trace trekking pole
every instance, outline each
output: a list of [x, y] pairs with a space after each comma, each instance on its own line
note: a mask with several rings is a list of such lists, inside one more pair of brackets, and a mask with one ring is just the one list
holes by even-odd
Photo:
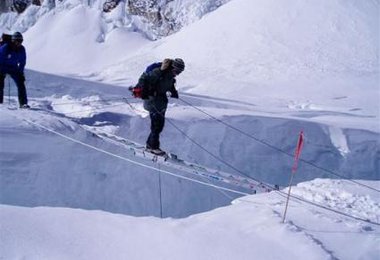
[[10, 99], [11, 91], [11, 83], [9, 78], [9, 74], [7, 77], [8, 85], [8, 102], [10, 107], [11, 103], [11, 97]]

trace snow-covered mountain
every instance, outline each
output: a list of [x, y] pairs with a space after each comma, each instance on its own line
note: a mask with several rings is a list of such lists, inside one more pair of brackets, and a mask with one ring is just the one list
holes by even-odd
[[[102, 1], [93, 1], [90, 6], [76, 0], [63, 0], [54, 8], [30, 6], [22, 15], [8, 14], [0, 16], [1, 32], [23, 31], [28, 57], [26, 76], [30, 105], [35, 109], [28, 111], [7, 109], [16, 107], [16, 89], [11, 81], [6, 80], [6, 103], [0, 106], [0, 203], [10, 205], [0, 207], [0, 257], [0, 258], [63, 259], [195, 259], [252, 259], [252, 255], [262, 259], [376, 259], [379, 210], [380, 149], [379, 25], [380, 1], [306, 1], [290, 0], [174, 1], [168, 2], [184, 25], [179, 32], [155, 41], [149, 40], [159, 33], [141, 17], [129, 16], [125, 2], [109, 13], [102, 13]], [[167, 57], [182, 57], [186, 63], [186, 71], [178, 76], [179, 100], [170, 100], [162, 143], [164, 149], [193, 164], [191, 169], [136, 156], [126, 142], [144, 144], [149, 130], [149, 120], [140, 100], [131, 98], [126, 87], [134, 84], [147, 65]], [[286, 223], [281, 223], [285, 202], [284, 195], [293, 163], [293, 154], [300, 130], [305, 132], [305, 141], [293, 191], [302, 201], [292, 198]], [[248, 176], [271, 187], [279, 183], [280, 191], [244, 197], [234, 191], [252, 193], [235, 184]], [[184, 217], [201, 212], [205, 213], [177, 220], [140, 216]], [[230, 174], [228, 184], [218, 179], [221, 173]], [[224, 3], [217, 10], [205, 3]], [[234, 205], [208, 212], [212, 209], [227, 205], [234, 201]], [[215, 174], [211, 176], [199, 175], [201, 171]], [[135, 218], [114, 213], [139, 216]]]
[[[209, 13], [231, 0], [163, 0], [159, 1], [155, 0], [131, 0], [127, 1], [113, 0], [50, 0], [42, 1], [37, 5], [28, 0], [18, 0], [23, 2], [23, 5], [28, 6], [20, 15], [15, 11], [3, 14], [1, 20], [3, 28], [7, 28], [7, 30], [24, 32], [34, 25], [39, 18], [43, 16], [48, 12], [65, 12], [69, 9], [84, 5], [97, 10], [101, 13], [104, 32], [106, 34], [116, 28], [129, 28], [133, 30], [138, 30], [151, 39], [156, 39], [170, 35], [178, 31], [182, 28], [198, 20], [208, 13]], [[9, 10], [14, 9], [14, 2], [4, 3], [5, 6], [0, 9], [0, 15], [2, 10]]]
[[[186, 73], [180, 76], [178, 87], [182, 93], [188, 93], [232, 100], [236, 103], [245, 102], [245, 112], [225, 109], [221, 112], [226, 120], [244, 129], [249, 129], [257, 136], [291, 153], [298, 132], [304, 127], [309, 143], [305, 148], [306, 158], [328, 168], [344, 172], [348, 177], [377, 179], [379, 170], [378, 155], [379, 111], [379, 47], [378, 2], [367, 2], [359, 5], [354, 2], [343, 3], [339, 1], [305, 3], [297, 1], [279, 3], [275, 1], [248, 1], [236, 0], [216, 10], [200, 21], [184, 29], [175, 35], [153, 43], [147, 40], [140, 34], [123, 27], [112, 30], [103, 41], [98, 41], [106, 31], [101, 13], [97, 7], [78, 6], [59, 12], [48, 13], [25, 34], [30, 68], [51, 73], [63, 73], [124, 86], [134, 85], [147, 64], [171, 56], [180, 56], [186, 60]], [[220, 125], [221, 133], [219, 137], [213, 135], [208, 145], [221, 155], [240, 154], [230, 159], [245, 170], [267, 181], [286, 184], [286, 177], [274, 176], [271, 172], [287, 172], [289, 158], [268, 150], [253, 142], [247, 143], [246, 137], [234, 138], [233, 143], [223, 132], [229, 131]], [[299, 181], [322, 176], [318, 169], [308, 167], [305, 174]], [[227, 168], [214, 160], [203, 156], [195, 159], [208, 166]], [[173, 148], [191, 154], [198, 154], [197, 148], [184, 143], [184, 146]], [[187, 133], [198, 133], [205, 125], [197, 124], [184, 128]], [[251, 157], [263, 149], [267, 155], [266, 159]], [[267, 161], [281, 161], [281, 168], [276, 164], [268, 165]], [[131, 131], [126, 129], [119, 133], [128, 135]], [[130, 135], [131, 140], [138, 137]], [[363, 138], [370, 141], [362, 143]], [[242, 142], [245, 148], [241, 151]]]
[[[32, 69], [101, 81], [126, 87], [135, 83], [147, 64], [168, 56], [180, 56], [186, 60], [186, 73], [180, 76], [178, 87], [182, 95], [190, 104], [199, 106], [227, 123], [288, 154], [292, 154], [299, 130], [304, 130], [307, 140], [303, 156], [306, 161], [345, 176], [360, 179], [379, 179], [379, 173], [379, 89], [378, 85], [379, 77], [379, 38], [377, 18], [378, 2], [370, 2], [359, 5], [354, 2], [343, 3], [339, 1], [305, 3], [294, 0], [285, 4], [277, 1], [250, 1], [236, 0], [226, 4], [177, 34], [156, 42], [149, 41], [139, 33], [122, 26], [104, 34], [104, 17], [97, 1], [91, 6], [84, 5], [79, 1], [69, 0], [58, 3], [55, 9], [35, 17], [31, 7], [21, 15], [25, 21], [38, 18], [36, 23], [25, 33], [25, 45], [28, 50], [28, 67]], [[290, 157], [237, 132], [226, 125], [219, 124], [204, 114], [198, 113], [182, 101], [178, 101], [168, 113], [187, 135], [196, 137], [210, 151], [253, 177], [272, 184], [287, 185], [288, 176], [283, 172], [289, 172], [292, 162]], [[200, 153], [199, 149], [174, 128], [167, 126], [163, 139], [168, 148], [185, 159], [227, 171], [233, 170], [220, 161]], [[338, 177], [309, 164], [302, 164], [303, 173], [296, 176], [296, 182], [322, 177]], [[118, 126], [116, 134], [144, 143], [145, 134], [140, 130], [132, 129], [133, 125], [123, 124]], [[62, 79], [58, 86], [63, 85], [68, 91], [55, 87], [46, 93], [78, 99], [77, 95]], [[44, 84], [57, 84], [36, 82], [34, 74], [30, 74], [28, 84], [32, 95], [45, 96], [38, 91], [46, 88]], [[138, 124], [142, 126], [145, 119], [137, 117]], [[130, 95], [127, 91], [120, 91], [119, 95]], [[215, 131], [203, 133], [203, 129], [209, 128]], [[189, 117], [198, 123], [188, 122]], [[184, 104], [188, 108], [182, 112]], [[4, 22], [8, 16], [2, 16]], [[105, 40], [98, 40], [106, 35]]]
[[[32, 69], [101, 81], [126, 87], [135, 83], [147, 64], [168, 56], [179, 56], [184, 58], [187, 64], [185, 73], [179, 77], [178, 88], [188, 103], [199, 106], [229, 124], [287, 153], [292, 154], [298, 133], [302, 128], [307, 138], [303, 156], [307, 161], [342, 175], [359, 179], [379, 179], [379, 165], [378, 159], [379, 148], [379, 68], [378, 25], [377, 21], [378, 3], [374, 2], [358, 5], [354, 2], [344, 3], [337, 1], [306, 3], [294, 1], [285, 4], [277, 1], [232, 1], [177, 34], [156, 42], [149, 41], [139, 33], [122, 26], [110, 31], [104, 41], [98, 41], [104, 33], [104, 16], [95, 1], [91, 7], [72, 0], [60, 2], [56, 9], [43, 14], [25, 34], [25, 45], [28, 50], [28, 67]], [[291, 158], [222, 124], [218, 124], [204, 114], [191, 112], [191, 107], [179, 100], [168, 113], [187, 135], [197, 137], [206, 148], [243, 171], [263, 181], [273, 184], [287, 185], [288, 176], [283, 172], [289, 172], [292, 162]], [[233, 170], [215, 158], [201, 154], [199, 149], [169, 125], [163, 139], [168, 148], [185, 159], [227, 171]], [[296, 182], [322, 177], [338, 177], [308, 164], [302, 164], [303, 173], [296, 176]], [[142, 143], [146, 133], [129, 124], [118, 125], [117, 134]], [[58, 87], [52, 88], [46, 94], [78, 98], [64, 78], [57, 86], [63, 85], [67, 92]], [[54, 83], [36, 82], [34, 74], [30, 74], [28, 84], [32, 95], [44, 96], [38, 90]], [[25, 21], [37, 18], [27, 11], [21, 15]], [[138, 125], [144, 125], [145, 119], [137, 117]], [[204, 133], [202, 129], [212, 128], [213, 132]], [[118, 95], [130, 95], [127, 91], [120, 91]], [[182, 105], [187, 105], [187, 110], [183, 113]], [[189, 124], [188, 117], [197, 122]]]

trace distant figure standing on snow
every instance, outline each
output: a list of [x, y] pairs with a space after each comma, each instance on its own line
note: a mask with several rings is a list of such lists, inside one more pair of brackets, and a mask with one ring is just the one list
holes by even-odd
[[11, 41], [1, 45], [0, 50], [0, 103], [3, 103], [4, 89], [4, 82], [6, 74], [10, 75], [15, 82], [17, 86], [18, 90], [18, 97], [20, 108], [30, 108], [28, 105], [27, 95], [25, 85], [25, 81], [24, 70], [26, 62], [26, 52], [24, 47], [22, 44], [23, 40], [23, 36], [20, 32], [16, 32], [11, 36]]
[[165, 155], [164, 151], [160, 149], [160, 145], [159, 136], [164, 127], [165, 119], [165, 114], [168, 102], [168, 97], [178, 98], [178, 93], [175, 87], [176, 80], [175, 77], [185, 70], [185, 66], [184, 61], [179, 58], [174, 59], [166, 59], [161, 63], [155, 63], [149, 66], [145, 72], [140, 76], [138, 84], [133, 90], [135, 96], [136, 90], [144, 101], [144, 107], [149, 113], [151, 121], [151, 131], [146, 143], [146, 150], [157, 155]]

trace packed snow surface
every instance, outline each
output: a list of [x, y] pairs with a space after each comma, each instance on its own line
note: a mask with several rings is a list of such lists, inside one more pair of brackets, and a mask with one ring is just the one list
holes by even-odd
[[[287, 222], [282, 225], [281, 218], [285, 200], [275, 193], [245, 197], [234, 201], [233, 205], [183, 219], [159, 219], [151, 217], [138, 218], [99, 211], [87, 211], [76, 209], [39, 207], [35, 208], [27, 208], [1, 205], [0, 245], [2, 258], [9, 259], [192, 259], [270, 259], [376, 259], [379, 252], [379, 227], [359, 222], [297, 202], [291, 203]], [[378, 194], [369, 194], [367, 190], [359, 189], [348, 182], [317, 179], [311, 182], [300, 184], [293, 190], [295, 194], [307, 197], [311, 196], [313, 201], [327, 203], [337, 209], [375, 220], [379, 218], [380, 202]], [[367, 183], [375, 186], [375, 181]], [[360, 211], [355, 213], [354, 207]]]
[[[318, 179], [293, 186], [293, 195], [342, 213], [343, 215], [296, 200], [291, 200], [286, 222], [282, 223], [285, 200], [283, 193], [274, 192], [242, 197], [233, 201], [232, 205], [181, 219], [127, 216], [98, 210], [71, 209], [66, 207], [92, 209], [99, 207], [111, 212], [128, 209], [132, 215], [159, 215], [157, 180], [156, 174], [133, 167], [82, 148], [41, 129], [34, 124], [39, 124], [87, 143], [97, 145], [116, 153], [114, 147], [103, 143], [85, 132], [72, 118], [44, 110], [11, 110], [1, 107], [2, 136], [7, 137], [0, 142], [7, 149], [2, 151], [2, 199], [9, 199], [8, 204], [20, 206], [0, 206], [0, 256], [5, 259], [102, 259], [106, 258], [117, 259], [251, 259], [253, 255], [263, 259], [318, 259], [376, 259], [378, 252], [378, 242], [379, 227], [375, 223], [379, 220], [380, 204], [378, 192], [348, 181], [340, 180]], [[198, 211], [197, 204], [206, 204], [198, 199], [209, 200], [213, 197], [221, 203], [223, 194], [173, 179], [163, 177], [162, 182], [166, 183], [163, 210], [165, 215], [178, 214], [173, 209]], [[71, 109], [72, 114], [98, 111], [97, 106], [108, 109], [100, 98], [88, 96], [80, 100], [93, 109], [79, 110]], [[78, 105], [67, 97], [63, 97], [60, 104], [53, 98], [34, 99], [31, 105], [51, 104], [55, 107]], [[359, 181], [365, 185], [379, 190], [379, 181]], [[112, 132], [114, 128], [99, 121], [98, 126], [103, 126]], [[92, 160], [86, 167], [80, 160]], [[190, 200], [184, 202], [182, 194], [189, 196]], [[33, 207], [39, 205], [47, 205], [56, 207]], [[98, 85], [93, 85], [92, 91], [96, 91]], [[349, 248], [342, 246], [349, 244]]]
[[[17, 90], [8, 76], [5, 82], [5, 102], [0, 109], [0, 259], [339, 259], [377, 259], [379, 255], [380, 183], [380, 146], [379, 25], [380, 1], [329, 0], [315, 1], [233, 0], [172, 36], [153, 42], [125, 21], [125, 11], [119, 8], [109, 15], [101, 14], [101, 0], [89, 7], [76, 0], [64, 0], [55, 11], [31, 6], [23, 15], [6, 14], [0, 16], [0, 31], [5, 32], [23, 29], [28, 56], [26, 82], [31, 110], [17, 110]], [[149, 115], [144, 111], [140, 100], [132, 98], [126, 87], [134, 84], [147, 65], [167, 57], [182, 57], [186, 63], [186, 69], [177, 79], [180, 100], [170, 100], [165, 129], [161, 137], [162, 148], [177, 155], [181, 159], [220, 172], [229, 172], [231, 176], [248, 177], [270, 185], [280, 184], [280, 191], [244, 196], [215, 187], [239, 189], [235, 186], [182, 172], [171, 165], [137, 157], [120, 142], [101, 139], [100, 132], [143, 145], [149, 132]], [[305, 143], [291, 193], [304, 201], [291, 198], [285, 223], [282, 223], [287, 189], [298, 135], [302, 129], [305, 134]], [[185, 179], [164, 174], [174, 171]], [[176, 1], [179, 7], [187, 1]]]

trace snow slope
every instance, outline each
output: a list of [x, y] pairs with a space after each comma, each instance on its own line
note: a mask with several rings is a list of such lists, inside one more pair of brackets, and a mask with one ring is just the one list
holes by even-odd
[[[79, 93], [84, 97], [74, 99], [67, 95], [58, 98], [52, 97], [35, 98], [29, 103], [38, 110], [24, 111], [10, 110], [5, 106], [0, 108], [2, 115], [1, 119], [0, 162], [1, 168], [0, 183], [1, 191], [0, 202], [6, 204], [28, 206], [53, 206], [89, 209], [99, 209], [111, 212], [128, 214], [136, 216], [161, 216], [182, 217], [228, 204], [237, 195], [232, 193], [227, 196], [215, 189], [163, 174], [159, 176], [158, 173], [169, 168], [164, 165], [159, 165], [154, 162], [135, 157], [132, 151], [103, 140], [86, 129], [95, 128], [105, 132], [112, 133], [118, 130], [119, 125], [126, 124], [131, 120], [131, 112], [125, 102], [114, 97], [124, 89], [100, 84], [88, 83], [88, 90], [79, 89]], [[63, 138], [61, 134], [116, 155], [106, 154]], [[49, 87], [57, 94], [61, 85], [53, 86], [57, 78], [53, 78]], [[141, 127], [134, 129], [136, 133], [147, 135], [147, 128], [141, 133]], [[52, 134], [44, 128], [52, 129], [61, 135]], [[133, 161], [119, 160], [118, 155]], [[107, 95], [107, 99], [99, 98], [99, 94]], [[180, 173], [172, 168], [168, 169], [175, 173]], [[140, 167], [141, 162], [148, 167]], [[105, 87], [108, 93], [101, 92]], [[146, 120], [138, 124], [147, 124]], [[11, 104], [17, 102], [11, 99]], [[42, 128], [34, 124], [39, 124]]]
[[[126, 86], [134, 84], [144, 67], [152, 61], [168, 56], [181, 56], [187, 61], [186, 72], [178, 77], [181, 100], [173, 103], [168, 115], [189, 135], [193, 137], [206, 148], [243, 171], [264, 181], [285, 185], [291, 165], [292, 159], [239, 134], [189, 106], [194, 105], [217, 118], [286, 152], [292, 154], [299, 130], [304, 129], [308, 141], [304, 151], [305, 159], [330, 170], [342, 172], [344, 176], [362, 179], [379, 179], [379, 173], [379, 71], [378, 42], [379, 38], [377, 16], [379, 9], [379, 3], [373, 0], [360, 5], [354, 2], [328, 1], [317, 1], [308, 3], [293, 0], [287, 4], [276, 1], [250, 1], [236, 0], [230, 2], [177, 34], [157, 42], [150, 43], [128, 28], [115, 29], [107, 37], [106, 41], [98, 41], [102, 33], [102, 19], [98, 9], [79, 5], [63, 5], [59, 12], [49, 12], [41, 16], [37, 23], [25, 33], [25, 44], [29, 52], [28, 67]], [[224, 170], [231, 171], [223, 163], [201, 153], [199, 149], [172, 127], [167, 126], [163, 141], [172, 152], [179, 153], [186, 159]], [[68, 95], [76, 99], [85, 95], [61, 78], [57, 78], [57, 82], [45, 84], [31, 74], [28, 79], [30, 95], [45, 96], [55, 93], [61, 97]], [[137, 116], [130, 120], [137, 125], [123, 124], [115, 131], [119, 135], [143, 143], [146, 133], [140, 133], [131, 127], [144, 125], [144, 118]], [[296, 182], [322, 177], [332, 177], [327, 173], [305, 165], [304, 175], [297, 177]], [[207, 133], [202, 132], [206, 127], [214, 130]], [[117, 95], [128, 95], [127, 91], [121, 92]], [[55, 87], [45, 92], [52, 83]]]
[[[289, 2], [272, 1], [258, 1], [235, 0], [225, 5], [182, 31], [155, 44], [154, 48], [129, 58], [121, 64], [100, 73], [100, 79], [106, 80], [112, 74], [119, 78], [123, 75], [127, 84], [132, 84], [147, 62], [169, 56], [179, 56], [184, 58], [188, 65], [185, 73], [181, 76], [180, 87], [187, 92], [247, 101], [257, 106], [257, 110], [264, 106], [266, 112], [281, 112], [304, 117], [309, 112], [314, 121], [330, 124], [339, 123], [339, 127], [356, 127], [339, 116], [327, 115], [321, 112], [330, 111], [368, 117], [356, 125], [369, 130], [379, 132], [378, 118], [379, 88], [379, 3], [375, 1], [368, 1], [360, 5], [354, 1], [316, 1], [306, 2], [293, 0]], [[348, 96], [347, 92], [355, 94]]]
[[[29, 64], [30, 68], [116, 84], [125, 87], [136, 83], [138, 77], [148, 64], [168, 56], [180, 56], [186, 60], [186, 72], [178, 77], [178, 87], [184, 100], [246, 131], [292, 154], [296, 136], [303, 128], [309, 141], [306, 147], [307, 159], [327, 168], [344, 172], [346, 176], [375, 179], [379, 178], [379, 123], [380, 90], [379, 85], [379, 26], [377, 22], [380, 4], [373, 0], [359, 5], [354, 1], [313, 1], [307, 3], [293, 0], [289, 2], [235, 0], [218, 9], [175, 35], [153, 43], [145, 41], [128, 28], [119, 27], [109, 34], [104, 42], [97, 41], [102, 34], [102, 19], [98, 9], [80, 5], [58, 13], [49, 13], [37, 22], [26, 34], [26, 44], [30, 52]], [[247, 172], [252, 172], [265, 181], [286, 183], [287, 177], [273, 176], [271, 172], [288, 172], [290, 160], [244, 138], [238, 139], [228, 137], [235, 134], [223, 126], [217, 126], [218, 134], [202, 137], [202, 142], [225, 159], [243, 146], [246, 150], [230, 159]], [[193, 136], [202, 136], [201, 130], [216, 123], [204, 114], [180, 107], [173, 111], [176, 119], [182, 121], [189, 113], [198, 124], [183, 124], [185, 132]], [[186, 156], [200, 153], [187, 142], [183, 146], [175, 148], [176, 139], [169, 136], [168, 147], [185, 152]], [[191, 158], [201, 163], [227, 170], [224, 166], [212, 159], [202, 156]], [[119, 129], [119, 134], [144, 143], [143, 136], [129, 135], [131, 128]], [[322, 176], [319, 171], [312, 173], [313, 168], [307, 168], [306, 177], [299, 180], [311, 179]], [[268, 162], [281, 161], [281, 168]], [[259, 158], [252, 159], [251, 154], [258, 154]], [[61, 29], [59, 34], [55, 33], [56, 26]], [[61, 57], [55, 60], [49, 57]]]
[[[28, 111], [7, 109], [16, 106], [15, 87], [10, 83], [11, 97], [0, 109], [0, 203], [14, 206], [0, 206], [0, 258], [57, 259], [251, 259], [255, 257], [265, 259], [376, 259], [378, 252], [378, 225], [379, 213], [379, 192], [339, 179], [343, 177], [379, 189], [380, 158], [379, 95], [379, 1], [368, 1], [359, 4], [355, 1], [264, 1], [233, 0], [177, 34], [151, 43], [129, 28], [119, 27], [104, 37], [103, 19], [97, 10], [79, 5], [44, 14], [25, 34], [25, 45], [28, 51], [28, 68], [26, 75], [30, 104], [37, 109]], [[300, 163], [294, 182], [299, 184], [293, 191], [297, 196], [348, 215], [344, 216], [292, 199], [286, 224], [280, 224], [285, 201], [277, 192], [240, 198], [233, 205], [197, 215], [186, 216], [227, 205], [238, 196], [169, 176], [157, 174], [71, 142], [37, 127], [29, 122], [42, 124], [57, 132], [123, 157], [134, 158], [131, 152], [95, 136], [88, 129], [94, 128], [143, 144], [148, 133], [148, 118], [139, 100], [132, 100], [130, 106], [120, 97], [130, 97], [125, 87], [135, 83], [147, 64], [168, 57], [184, 57], [187, 70], [177, 78], [181, 100], [171, 100], [167, 116], [168, 120], [162, 138], [163, 148], [179, 155], [182, 159], [235, 174], [244, 173], [251, 177], [272, 184], [287, 185], [293, 161], [292, 156], [299, 131], [304, 129], [306, 141], [301, 158], [310, 163]], [[144, 217], [137, 218], [113, 213], [142, 216], [187, 217], [179, 220]], [[59, 74], [50, 75], [28, 69]], [[163, 189], [157, 188], [160, 181]]]
[[[187, 66], [186, 72], [180, 78], [178, 87], [184, 92], [231, 99], [239, 101], [243, 100], [256, 106], [250, 114], [264, 111], [267, 117], [294, 117], [340, 128], [357, 128], [379, 132], [379, 54], [379, 2], [370, 0], [360, 4], [355, 1], [316, 1], [306, 2], [294, 0], [287, 2], [254, 0], [256, 1], [236, 0], [226, 4], [175, 35], [153, 43], [146, 41], [129, 27], [114, 24], [107, 30], [107, 17], [102, 16], [96, 4], [91, 8], [81, 5], [43, 15], [32, 28], [25, 33], [25, 44], [30, 52], [28, 66], [33, 69], [55, 73], [64, 73], [79, 76], [87, 75], [91, 79], [110, 82], [125, 86], [135, 84], [139, 75], [148, 64], [168, 56], [179, 56], [185, 59]], [[117, 10], [112, 15], [111, 21], [123, 20], [125, 15], [123, 11]]]
[[[107, 35], [107, 41], [102, 43], [103, 32], [100, 14], [99, 10], [80, 5], [63, 12], [51, 12], [43, 16], [26, 34], [26, 45], [30, 53], [29, 64], [34, 64], [33, 68], [42, 71], [46, 70], [56, 73], [62, 72], [71, 73], [78, 73], [78, 70], [87, 72], [92, 71], [101, 67], [106, 67], [125, 58], [132, 53], [145, 46], [148, 40], [143, 38], [141, 34], [135, 33], [126, 28], [115, 29]], [[58, 34], [57, 28], [63, 28]]]

